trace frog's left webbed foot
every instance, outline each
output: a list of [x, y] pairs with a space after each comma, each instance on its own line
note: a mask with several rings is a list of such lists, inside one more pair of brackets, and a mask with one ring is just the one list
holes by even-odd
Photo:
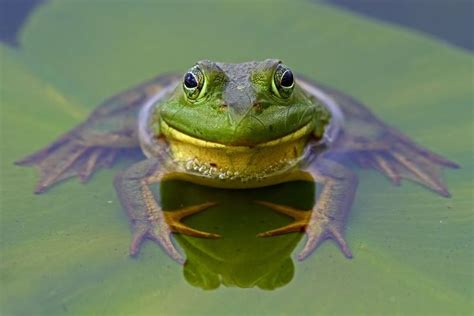
[[449, 197], [450, 194], [440, 175], [442, 167], [455, 168], [460, 168], [457, 164], [442, 157], [418, 145], [399, 132], [393, 129], [387, 129], [385, 134], [379, 142], [365, 144], [361, 149], [354, 152], [354, 160], [363, 167], [371, 167], [377, 170], [389, 178], [394, 185], [399, 185], [402, 178], [417, 182], [445, 197]]
[[305, 232], [307, 236], [307, 241], [303, 249], [298, 256], [298, 260], [303, 260], [309, 256], [325, 239], [332, 239], [337, 243], [344, 255], [348, 258], [352, 258], [352, 254], [344, 238], [343, 231], [343, 222], [337, 222], [335, 218], [329, 217], [316, 208], [315, 210], [300, 210], [287, 206], [264, 201], [256, 201], [256, 203], [266, 206], [278, 212], [294, 218], [294, 222], [282, 227], [258, 234], [257, 237], [271, 237], [293, 232]]
[[202, 238], [216, 238], [220, 237], [219, 235], [200, 231], [187, 226], [181, 222], [181, 219], [211, 207], [216, 204], [209, 202], [173, 211], [163, 211], [156, 201], [154, 196], [149, 186], [154, 183], [160, 182], [165, 174], [164, 165], [167, 163], [158, 159], [149, 159], [133, 165], [122, 174], [118, 175], [115, 181], [115, 185], [121, 201], [123, 205], [126, 209], [131, 221], [133, 233], [132, 240], [130, 247], [130, 254], [133, 256], [138, 254], [142, 242], [147, 238], [154, 240], [159, 245], [160, 245], [171, 258], [180, 263], [184, 263], [184, 259], [174, 245], [171, 239], [171, 234], [175, 232]]
[[307, 236], [306, 244], [298, 256], [298, 260], [303, 260], [309, 256], [324, 240], [331, 239], [335, 241], [343, 253], [348, 258], [352, 258], [352, 254], [344, 237], [344, 227], [346, 215], [350, 209], [357, 185], [357, 178], [352, 172], [344, 168], [343, 166], [331, 161], [321, 159], [307, 170], [313, 177], [315, 181], [323, 185], [323, 187], [317, 199], [315, 207], [309, 211], [303, 211], [288, 206], [280, 205], [264, 201], [255, 201], [258, 203], [295, 219], [295, 221], [286, 226], [262, 233], [258, 234], [259, 237], [267, 237], [274, 236], [291, 232], [304, 231]]
[[441, 176], [442, 168], [459, 168], [459, 165], [443, 157], [420, 146], [406, 136], [400, 131], [391, 127], [379, 119], [364, 105], [353, 98], [334, 89], [313, 83], [317, 93], [324, 97], [327, 106], [341, 110], [331, 112], [341, 119], [338, 126], [335, 120], [334, 130], [337, 130], [337, 137], [333, 138], [328, 154], [335, 154], [343, 159], [349, 157], [363, 168], [374, 168], [386, 176], [394, 185], [399, 185], [402, 179], [407, 179], [418, 183], [445, 197], [451, 196]]

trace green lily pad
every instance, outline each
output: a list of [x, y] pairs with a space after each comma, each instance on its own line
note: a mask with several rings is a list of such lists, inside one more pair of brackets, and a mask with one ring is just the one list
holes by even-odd
[[[20, 51], [1, 47], [1, 76], [0, 80], [1, 128], [0, 234], [1, 272], [0, 311], [2, 315], [206, 315], [210, 314], [301, 315], [381, 315], [451, 315], [472, 313], [474, 297], [472, 264], [474, 259], [472, 197], [473, 154], [472, 91], [473, 58], [471, 54], [407, 30], [372, 21], [320, 4], [300, 2], [183, 2], [155, 1], [101, 2], [56, 0], [47, 2], [32, 15], [22, 32]], [[199, 269], [184, 271], [151, 243], [146, 243], [137, 259], [128, 257], [130, 234], [127, 219], [116, 198], [112, 183], [113, 175], [131, 162], [124, 159], [111, 169], [101, 170], [85, 186], [71, 179], [40, 196], [32, 193], [37, 176], [35, 170], [14, 166], [13, 161], [42, 147], [84, 119], [93, 107], [107, 97], [159, 73], [186, 69], [198, 59], [238, 62], [271, 57], [281, 58], [296, 71], [346, 92], [369, 104], [373, 111], [423, 145], [461, 164], [462, 170], [445, 172], [445, 177], [453, 197], [446, 200], [414, 184], [406, 182], [396, 188], [374, 171], [358, 170], [360, 185], [347, 228], [347, 237], [355, 258], [346, 260], [333, 243], [327, 242], [312, 256], [302, 263], [294, 262], [294, 276], [285, 260], [281, 272], [261, 281], [262, 288], [277, 288], [273, 291], [264, 291], [258, 288], [220, 287], [209, 292], [196, 287], [195, 271], [206, 267], [213, 268], [216, 261], [203, 261]], [[193, 243], [201, 253], [212, 254], [219, 250], [207, 244]], [[203, 225], [204, 215], [188, 220], [197, 226]], [[232, 221], [239, 221], [239, 210], [232, 212]], [[206, 216], [219, 220], [221, 214], [209, 212]], [[285, 241], [293, 247], [297, 240], [289, 236]], [[241, 279], [233, 285], [258, 283]], [[245, 209], [247, 223], [254, 218]]]

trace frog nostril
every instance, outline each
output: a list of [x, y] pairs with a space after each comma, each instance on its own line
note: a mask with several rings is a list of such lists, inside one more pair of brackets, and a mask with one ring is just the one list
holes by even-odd
[[222, 111], [223, 112], [227, 110], [228, 106], [227, 104], [223, 103], [221, 105], [220, 103], [219, 110], [220, 111]]
[[258, 102], [254, 102], [252, 106], [257, 113], [261, 112], [262, 111], [262, 107], [260, 103]]

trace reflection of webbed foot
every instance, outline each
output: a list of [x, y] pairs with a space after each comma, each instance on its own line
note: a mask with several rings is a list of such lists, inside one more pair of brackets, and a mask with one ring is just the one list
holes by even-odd
[[257, 201], [257, 203], [268, 207], [278, 212], [289, 216], [295, 219], [294, 222], [286, 226], [258, 234], [257, 237], [267, 237], [279, 235], [291, 232], [305, 231], [307, 238], [305, 246], [298, 256], [298, 260], [305, 260], [325, 239], [332, 239], [337, 243], [344, 255], [348, 258], [352, 258], [352, 254], [343, 236], [342, 227], [343, 227], [342, 223], [337, 221], [336, 219], [323, 214], [317, 208], [312, 211], [303, 211], [291, 207], [264, 201]]
[[193, 214], [204, 210], [216, 204], [214, 203], [208, 202], [201, 204], [188, 207], [173, 211], [162, 211], [155, 206], [153, 206], [154, 211], [149, 214], [148, 221], [135, 221], [133, 227], [133, 235], [130, 247], [130, 255], [134, 256], [138, 254], [142, 241], [146, 238], [150, 238], [163, 248], [174, 260], [180, 263], [184, 263], [184, 260], [174, 246], [171, 240], [171, 233], [179, 233], [196, 237], [207, 238], [218, 238], [221, 237], [217, 234], [205, 232], [194, 229], [182, 223], [181, 220]]
[[173, 211], [163, 211], [166, 222], [169, 226], [172, 232], [179, 233], [195, 237], [208, 238], [219, 238], [220, 235], [212, 233], [205, 232], [194, 229], [186, 225], [181, 222], [182, 219], [196, 213], [215, 205], [217, 203], [210, 202], [205, 203], [188, 207]]
[[275, 236], [292, 232], [304, 232], [308, 223], [311, 215], [311, 211], [304, 211], [295, 209], [291, 207], [272, 203], [265, 201], [255, 201], [259, 204], [270, 208], [278, 212], [290, 216], [295, 220], [293, 222], [285, 226], [275, 229], [261, 233], [257, 234], [257, 237], [268, 237]]

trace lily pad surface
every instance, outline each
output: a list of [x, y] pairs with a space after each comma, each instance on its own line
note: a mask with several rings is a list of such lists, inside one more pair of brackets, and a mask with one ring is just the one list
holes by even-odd
[[[322, 4], [302, 2], [168, 1], [75, 1], [55, 0], [40, 6], [31, 16], [20, 36], [20, 50], [1, 47], [0, 80], [1, 129], [0, 228], [0, 315], [398, 315], [467, 315], [474, 311], [473, 179], [473, 55], [408, 30], [372, 21]], [[37, 175], [36, 170], [13, 165], [14, 161], [44, 146], [86, 118], [88, 113], [104, 99], [160, 73], [185, 70], [201, 59], [235, 62], [271, 58], [280, 58], [296, 72], [337, 88], [363, 101], [379, 116], [425, 146], [459, 163], [462, 169], [444, 172], [452, 198], [442, 198], [409, 181], [396, 188], [374, 171], [355, 169], [361, 178], [358, 193], [345, 233], [355, 258], [345, 259], [333, 242], [326, 242], [304, 262], [294, 262], [294, 274], [284, 272], [277, 275], [273, 291], [266, 280], [253, 283], [250, 277], [244, 282], [217, 286], [196, 286], [195, 270], [184, 271], [151, 242], [145, 244], [138, 258], [128, 257], [130, 234], [127, 218], [116, 197], [112, 183], [114, 174], [131, 163], [124, 158], [111, 169], [100, 170], [85, 186], [71, 178], [41, 195], [32, 194]], [[242, 203], [242, 216], [234, 201], [229, 221], [248, 223], [254, 220], [248, 208], [251, 203]], [[219, 250], [182, 236], [180, 246], [193, 243], [192, 258], [198, 258], [197, 252], [212, 254]], [[207, 217], [217, 221], [225, 218], [210, 210], [200, 218], [190, 218], [188, 224], [204, 225]], [[258, 243], [261, 250], [248, 253], [255, 255], [276, 246], [270, 241]], [[225, 264], [217, 260], [201, 261], [199, 269]], [[169, 204], [179, 205], [180, 194], [171, 195]], [[288, 245], [296, 245], [297, 234], [285, 238]], [[229, 192], [213, 193], [225, 201]], [[176, 185], [168, 190], [183, 188], [188, 193], [186, 185]], [[223, 258], [232, 258], [232, 251], [226, 251]], [[226, 266], [226, 276], [231, 275], [232, 267]], [[281, 271], [292, 264], [286, 260]]]

